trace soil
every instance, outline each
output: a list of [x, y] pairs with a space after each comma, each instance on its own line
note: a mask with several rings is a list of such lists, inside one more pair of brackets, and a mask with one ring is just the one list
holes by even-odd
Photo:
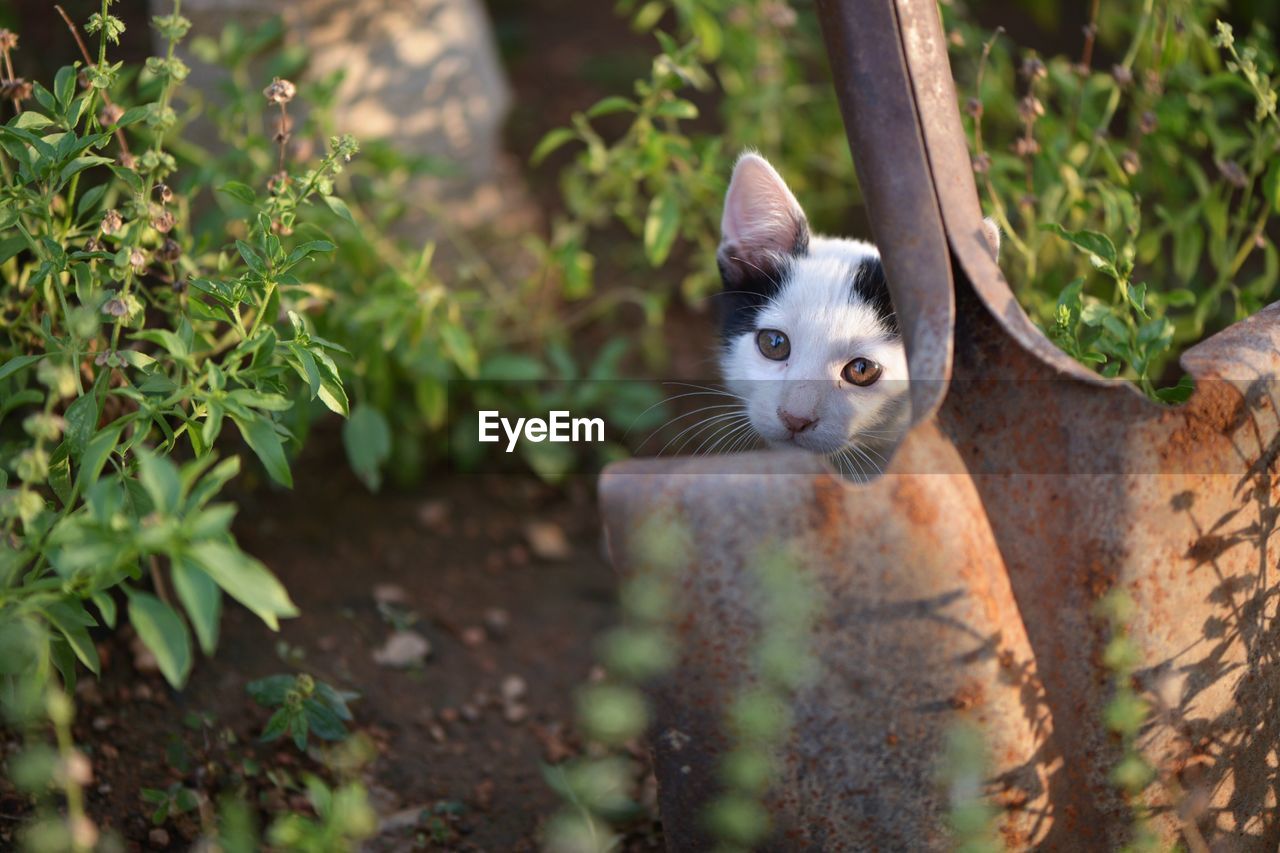
[[[228, 605], [216, 657], [199, 659], [186, 689], [177, 693], [132, 649], [128, 630], [102, 638], [103, 678], [80, 684], [74, 737], [93, 762], [94, 779], [88, 790], [88, 813], [102, 828], [117, 831], [132, 849], [185, 849], [201, 830], [197, 812], [159, 822], [170, 844], [157, 843], [151, 812], [139, 792], [179, 783], [217, 802], [218, 794], [237, 790], [259, 805], [262, 815], [310, 809], [297, 782], [305, 771], [331, 778], [314, 747], [305, 755], [285, 740], [265, 745], [258, 740], [270, 712], [250, 699], [245, 684], [268, 674], [301, 672], [361, 695], [352, 705], [355, 731], [366, 736], [376, 753], [360, 773], [385, 829], [366, 849], [535, 850], [539, 826], [561, 803], [542, 776], [541, 765], [561, 762], [580, 750], [572, 725], [573, 690], [593, 677], [592, 639], [614, 619], [614, 579], [603, 553], [593, 495], [582, 481], [554, 491], [527, 477], [455, 474], [441, 477], [415, 492], [371, 496], [350, 474], [333, 441], [320, 439], [321, 450], [300, 461], [295, 489], [288, 493], [261, 488], [242, 498], [236, 533], [241, 545], [267, 563], [288, 588], [302, 614], [273, 633], [243, 607]], [[374, 654], [405, 623], [432, 646], [426, 662], [402, 670], [375, 663]], [[534, 553], [532, 525], [563, 533], [568, 547], [546, 559]], [[638, 823], [627, 847], [653, 848], [659, 841], [652, 820]], [[514, 703], [502, 702], [503, 685], [516, 677], [528, 691]], [[7, 801], [0, 783], [0, 814], [27, 810], [16, 796]], [[16, 826], [0, 817], [0, 847]]]

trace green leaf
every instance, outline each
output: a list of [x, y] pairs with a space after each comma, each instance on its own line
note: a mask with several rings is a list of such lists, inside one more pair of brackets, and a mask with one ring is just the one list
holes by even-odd
[[139, 448], [136, 452], [139, 462], [139, 479], [157, 511], [172, 515], [177, 509], [181, 496], [181, 486], [176, 466], [169, 460], [159, 455]]
[[1055, 223], [1042, 224], [1041, 229], [1055, 234], [1081, 250], [1101, 260], [1114, 268], [1117, 258], [1117, 254], [1113, 242], [1104, 234], [1089, 230], [1070, 231]]
[[223, 193], [247, 205], [253, 205], [256, 200], [256, 193], [253, 188], [246, 184], [238, 181], [229, 181], [218, 187], [218, 191]]
[[473, 341], [468, 331], [460, 326], [449, 323], [443, 323], [440, 328], [440, 336], [446, 352], [466, 378], [475, 377], [479, 371], [479, 357]]
[[95, 592], [90, 598], [102, 617], [102, 623], [109, 628], [114, 628], [116, 624], [117, 612], [116, 601], [109, 592], [105, 591]]
[[63, 167], [59, 175], [59, 185], [64, 184], [74, 175], [93, 166], [109, 164], [115, 161], [109, 158], [92, 155], [84, 155], [76, 158]]
[[0, 366], [0, 381], [1, 381], [42, 359], [44, 354], [33, 355], [17, 356], [10, 359]]
[[693, 103], [683, 99], [676, 99], [659, 104], [655, 111], [656, 116], [683, 119], [694, 119], [698, 117], [698, 109]]
[[344, 739], [348, 733], [343, 723], [333, 711], [312, 697], [303, 701], [303, 710], [309, 725], [309, 729], [322, 739], [329, 741], [339, 741]]
[[379, 410], [366, 404], [355, 406], [344, 425], [342, 433], [344, 447], [353, 470], [371, 491], [377, 491], [381, 482], [381, 468], [390, 457], [392, 446], [391, 432], [384, 416]]
[[260, 738], [264, 742], [269, 742], [277, 739], [290, 730], [291, 711], [285, 708], [281, 708], [272, 714]]
[[1264, 178], [1263, 185], [1265, 196], [1270, 203], [1273, 211], [1280, 214], [1280, 158], [1273, 158]]
[[188, 552], [191, 559], [212, 578], [228, 594], [257, 615], [273, 630], [278, 630], [278, 619], [296, 616], [298, 612], [284, 587], [263, 564], [228, 542], [207, 541], [191, 545]]
[[51, 624], [63, 635], [77, 658], [95, 675], [100, 673], [100, 664], [96, 648], [86, 628], [97, 624], [95, 620], [87, 613], [79, 602], [56, 602], [43, 607], [42, 611]]
[[535, 147], [530, 157], [531, 164], [537, 166], [547, 157], [556, 150], [571, 141], [577, 138], [577, 134], [573, 129], [561, 127], [552, 130], [543, 137]]
[[185, 556], [173, 560], [171, 572], [175, 590], [192, 624], [201, 648], [207, 656], [213, 654], [217, 644], [221, 606], [221, 591], [214, 580]]
[[256, 250], [243, 240], [236, 240], [236, 246], [239, 253], [245, 262], [253, 272], [261, 276], [266, 276], [269, 272], [266, 264], [258, 254]]
[[82, 494], [96, 482], [117, 443], [124, 424], [118, 421], [97, 432], [87, 444], [81, 457], [79, 470], [77, 476], [77, 485]]
[[246, 689], [252, 698], [261, 705], [268, 707], [278, 706], [284, 703], [286, 695], [294, 686], [297, 680], [295, 676], [286, 674], [279, 674], [258, 679], [247, 684]]
[[680, 216], [679, 203], [673, 190], [668, 186], [651, 200], [644, 226], [643, 239], [646, 256], [652, 266], [661, 266], [668, 257], [678, 230]]
[[325, 203], [333, 213], [350, 224], [354, 227], [356, 223], [352, 214], [346, 203], [339, 197], [330, 195], [322, 196]]
[[292, 478], [282, 441], [271, 419], [258, 415], [249, 417], [233, 414], [231, 416], [238, 427], [243, 438], [259, 459], [270, 476], [277, 482], [292, 489]]
[[154, 655], [161, 672], [169, 683], [177, 689], [184, 685], [192, 665], [192, 654], [188, 635], [182, 619], [172, 608], [151, 594], [127, 589], [128, 594], [129, 614], [130, 621], [142, 642]]
[[599, 101], [586, 111], [586, 115], [592, 118], [624, 111], [634, 112], [637, 108], [636, 104], [631, 100], [621, 96], [613, 95]]

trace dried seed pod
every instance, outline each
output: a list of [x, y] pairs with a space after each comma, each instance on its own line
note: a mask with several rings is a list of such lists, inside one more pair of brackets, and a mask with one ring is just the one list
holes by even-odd
[[966, 113], [974, 118], [979, 118], [983, 115], [984, 109], [982, 101], [976, 97], [970, 97], [966, 103]]
[[286, 171], [280, 171], [271, 176], [267, 185], [268, 191], [274, 193], [281, 191], [288, 183], [289, 177]]
[[100, 125], [105, 126], [115, 125], [123, 116], [124, 110], [118, 105], [113, 103], [105, 106], [98, 112], [97, 119]]
[[173, 229], [176, 220], [174, 214], [169, 209], [164, 209], [151, 220], [151, 224], [154, 229], [161, 233], [167, 233]]
[[167, 184], [159, 183], [154, 186], [153, 191], [153, 197], [162, 204], [166, 204], [172, 201], [173, 197], [173, 193], [171, 189]]
[[1123, 169], [1130, 176], [1136, 175], [1141, 170], [1141, 161], [1137, 152], [1129, 148], [1121, 155], [1120, 162]]
[[135, 248], [130, 252], [129, 259], [130, 265], [136, 273], [140, 273], [145, 270], [147, 263], [146, 253], [139, 249]]
[[1156, 114], [1152, 110], [1147, 110], [1141, 115], [1139, 125], [1140, 132], [1145, 135], [1149, 135], [1155, 132], [1158, 126], [1158, 119]]
[[156, 257], [163, 262], [172, 263], [177, 261], [182, 256], [182, 250], [180, 244], [171, 238], [167, 238], [162, 245], [156, 252]]
[[33, 88], [32, 83], [22, 78], [14, 78], [10, 80], [0, 81], [0, 99], [24, 101], [28, 99], [32, 96]]
[[289, 80], [277, 77], [262, 92], [270, 104], [287, 104], [296, 96], [296, 86]]
[[1028, 124], [1032, 123], [1045, 114], [1045, 109], [1041, 101], [1035, 95], [1028, 95], [1020, 99], [1018, 109], [1019, 115], [1023, 122]]
[[128, 311], [127, 307], [123, 300], [117, 298], [113, 298], [108, 300], [103, 304], [102, 309], [103, 313], [113, 317], [121, 318], [127, 315]]
[[113, 235], [119, 232], [123, 226], [123, 221], [119, 212], [114, 209], [110, 209], [104, 215], [101, 224], [101, 233]]
[[1131, 70], [1125, 66], [1121, 65], [1114, 65], [1112, 69], [1112, 77], [1121, 88], [1127, 87], [1133, 83], [1133, 75]]
[[6, 28], [0, 29], [0, 51], [8, 51], [17, 49], [19, 40], [19, 35]]
[[1020, 68], [1020, 72], [1023, 77], [1032, 82], [1045, 78], [1047, 75], [1047, 69], [1043, 61], [1038, 57], [1034, 55], [1030, 55], [1023, 59]]
[[1021, 157], [1032, 156], [1040, 152], [1040, 147], [1037, 141], [1032, 137], [1024, 137], [1017, 138], [1013, 146], [1014, 153]]
[[980, 174], [985, 174], [989, 172], [991, 164], [991, 157], [985, 152], [972, 158], [972, 166], [975, 173]]

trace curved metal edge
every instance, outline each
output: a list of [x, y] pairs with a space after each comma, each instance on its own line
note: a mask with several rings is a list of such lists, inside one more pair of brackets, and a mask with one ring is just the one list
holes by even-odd
[[950, 258], [908, 72], [898, 33], [899, 26], [892, 0], [819, 0], [817, 8], [844, 123], [868, 210], [873, 238], [879, 247], [906, 347], [911, 378], [933, 380], [912, 384], [913, 426], [934, 414], [945, 395], [951, 373], [955, 308]]
[[902, 44], [919, 114], [921, 132], [936, 190], [939, 210], [950, 245], [961, 272], [957, 283], [967, 282], [982, 304], [1023, 349], [1060, 375], [1100, 385], [1116, 384], [1086, 369], [1056, 346], [1032, 323], [1019, 304], [991, 254], [982, 232], [982, 213], [946, 46], [946, 38], [937, 4], [931, 0], [895, 0], [901, 26]]

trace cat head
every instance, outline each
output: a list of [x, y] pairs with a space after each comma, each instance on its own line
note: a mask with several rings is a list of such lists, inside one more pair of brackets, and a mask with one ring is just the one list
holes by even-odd
[[[772, 447], [793, 447], [824, 454], [839, 453], [852, 444], [891, 445], [901, 437], [908, 416], [906, 355], [877, 249], [865, 242], [812, 236], [804, 212], [783, 179], [764, 158], [748, 152], [737, 163], [726, 195], [717, 260], [724, 286], [720, 299], [723, 345], [720, 368], [731, 393], [741, 396], [754, 431]], [[988, 222], [985, 229], [994, 254], [998, 246], [998, 231]]]

